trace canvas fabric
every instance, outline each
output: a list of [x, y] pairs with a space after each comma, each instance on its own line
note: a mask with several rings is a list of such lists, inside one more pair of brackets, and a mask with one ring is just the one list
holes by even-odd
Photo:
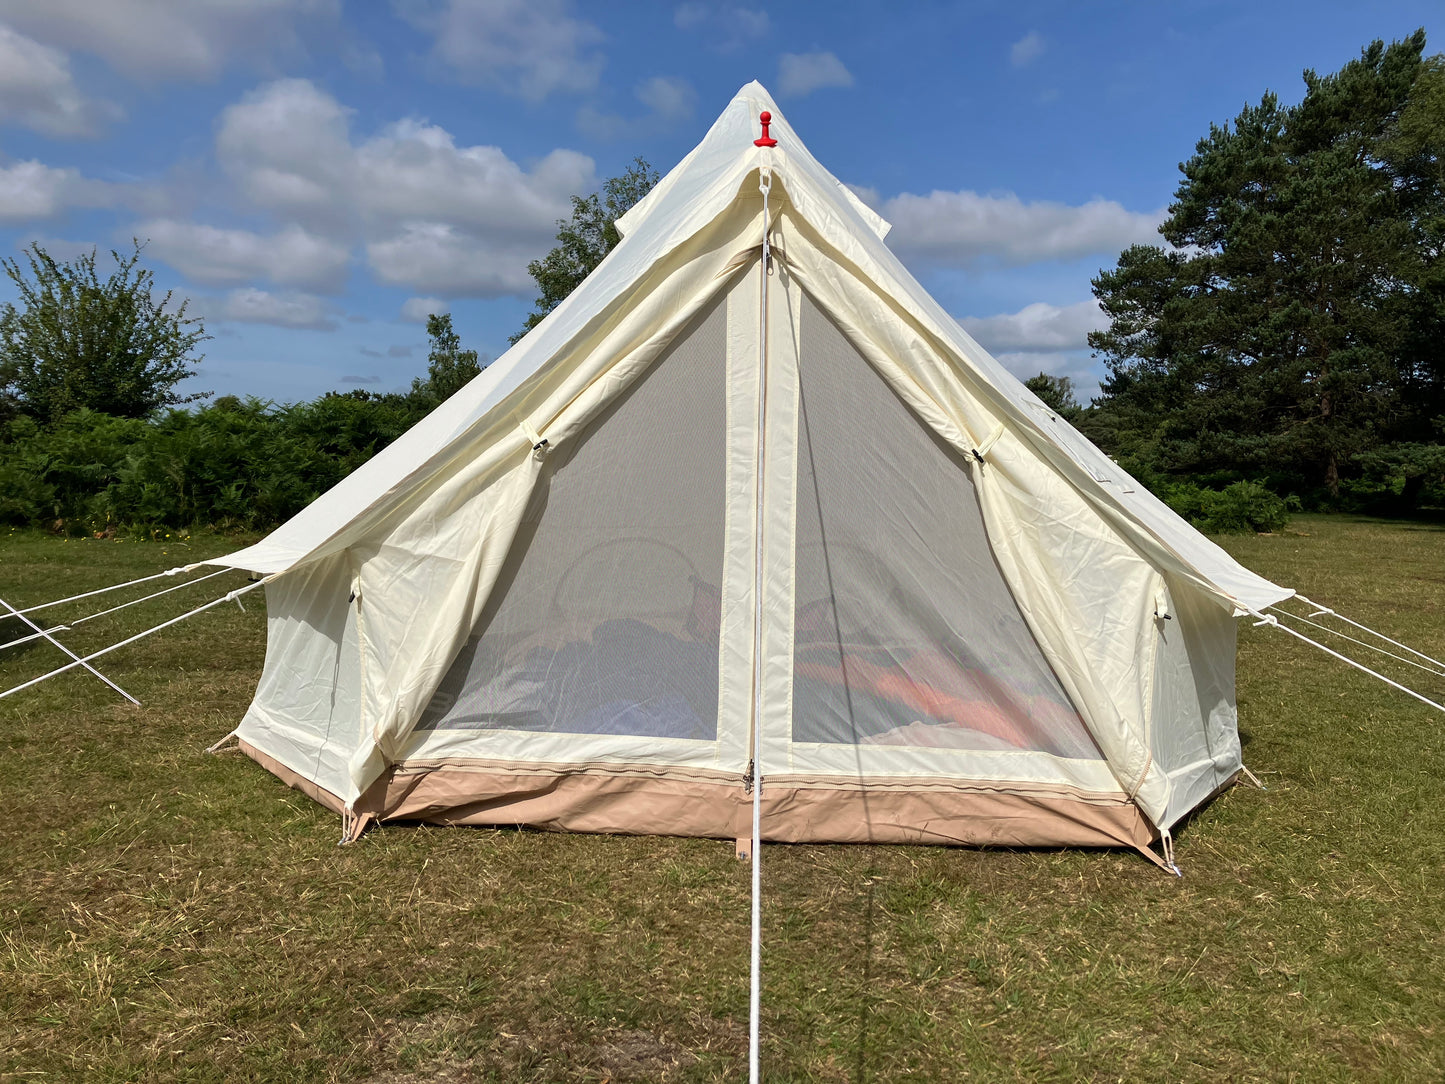
[[[807, 787], [809, 780], [991, 781], [1018, 790], [1046, 786], [1131, 803], [1159, 828], [1172, 824], [1239, 769], [1233, 698], [1233, 614], [1292, 594], [1233, 563], [1031, 396], [934, 304], [882, 243], [887, 226], [810, 156], [756, 83], [741, 91], [700, 146], [618, 223], [625, 240], [543, 324], [420, 424], [264, 541], [214, 562], [270, 574], [267, 666], [239, 734], [255, 750], [351, 807], [405, 764], [470, 758], [547, 765], [567, 773], [623, 764], [740, 775], [755, 752], [771, 785]], [[760, 167], [771, 169], [774, 263], [767, 271], [766, 386], [758, 384], [762, 296]], [[772, 110], [779, 149], [750, 146], [759, 110]], [[960, 718], [989, 719], [938, 744], [941, 731]], [[768, 407], [760, 474], [756, 420], [760, 393]]]

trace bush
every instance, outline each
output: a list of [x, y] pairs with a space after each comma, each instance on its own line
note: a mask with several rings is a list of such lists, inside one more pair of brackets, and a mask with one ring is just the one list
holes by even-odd
[[1220, 490], [1211, 489], [1186, 481], [1170, 481], [1151, 486], [1159, 497], [1175, 511], [1198, 529], [1207, 533], [1269, 532], [1279, 530], [1288, 522], [1292, 504], [1254, 481], [1237, 481]]
[[117, 529], [185, 528], [203, 526], [265, 529], [286, 520], [417, 422], [424, 412], [409, 396], [328, 395], [309, 403], [279, 408], [259, 400], [224, 397], [199, 410], [171, 410], [151, 420], [117, 418], [88, 410], [75, 411], [47, 429], [22, 416], [0, 427], [0, 522], [78, 533], [100, 533]]

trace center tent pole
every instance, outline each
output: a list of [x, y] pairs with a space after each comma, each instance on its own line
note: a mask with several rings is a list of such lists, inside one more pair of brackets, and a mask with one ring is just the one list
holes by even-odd
[[[759, 190], [762, 196], [761, 296], [760, 303], [756, 479], [754, 635], [753, 665], [754, 683], [751, 736], [752, 754], [749, 776], [752, 791], [750, 1008], [749, 1023], [749, 1084], [759, 1084], [761, 945], [761, 791], [762, 787], [760, 737], [763, 673], [763, 607], [764, 559], [763, 530], [765, 510], [764, 487], [765, 480], [768, 313], [770, 262], [770, 228], [769, 197], [772, 180], [771, 166], [762, 165], [759, 175]], [[776, 145], [776, 140], [769, 137], [770, 112], [760, 113], [762, 137], [754, 142], [757, 147], [768, 148]]]

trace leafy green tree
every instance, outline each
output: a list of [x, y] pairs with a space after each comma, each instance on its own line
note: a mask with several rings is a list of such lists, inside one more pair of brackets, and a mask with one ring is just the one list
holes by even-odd
[[1151, 449], [1156, 469], [1177, 473], [1274, 473], [1339, 494], [1342, 475], [1362, 454], [1396, 440], [1427, 440], [1441, 403], [1445, 369], [1437, 347], [1445, 311], [1442, 253], [1440, 152], [1445, 133], [1439, 58], [1426, 60], [1424, 31], [1387, 47], [1378, 40], [1333, 76], [1305, 72], [1306, 93], [1298, 106], [1286, 107], [1271, 93], [1199, 142], [1160, 231], [1173, 248], [1133, 246], [1093, 286], [1111, 326], [1089, 338], [1109, 370], [1101, 399], [1123, 441]]
[[426, 378], [416, 378], [413, 382], [411, 396], [429, 410], [444, 401], [481, 372], [485, 366], [475, 349], [462, 349], [459, 337], [453, 328], [451, 313], [429, 315], [427, 321], [427, 334], [429, 339], [428, 370]]
[[640, 156], [625, 172], [604, 182], [600, 193], [572, 197], [572, 215], [570, 220], [558, 220], [557, 245], [543, 257], [530, 263], [527, 269], [540, 291], [521, 331], [510, 338], [511, 343], [517, 342], [570, 294], [621, 240], [614, 223], [656, 185], [660, 175]]
[[0, 266], [19, 292], [19, 302], [0, 306], [0, 409], [31, 416], [47, 425], [76, 410], [88, 409], [123, 418], [143, 418], [163, 407], [202, 399], [210, 393], [176, 394], [175, 385], [194, 374], [202, 358], [192, 352], [207, 336], [200, 320], [186, 315], [187, 301], [171, 308], [171, 293], [154, 298], [152, 272], [139, 266], [142, 247], [137, 241], [131, 254], [110, 253], [117, 266], [107, 279], [100, 278], [95, 250], [70, 262], [55, 260], [36, 242], [24, 250], [29, 273], [15, 260], [0, 261]]

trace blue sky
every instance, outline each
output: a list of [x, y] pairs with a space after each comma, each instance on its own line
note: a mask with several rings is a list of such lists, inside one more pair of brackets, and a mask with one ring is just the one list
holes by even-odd
[[189, 298], [214, 336], [194, 387], [290, 402], [334, 389], [398, 390], [425, 369], [424, 313], [449, 309], [466, 344], [495, 357], [531, 307], [527, 262], [548, 249], [571, 194], [589, 192], [639, 154], [664, 171], [688, 152], [742, 83], [762, 80], [816, 156], [895, 224], [889, 242], [938, 299], [1015, 372], [1068, 374], [1088, 392], [1100, 375], [1083, 338], [1099, 321], [1088, 280], [1131, 242], [1151, 240], [1196, 140], [1268, 89], [1297, 101], [1303, 68], [1333, 72], [1374, 38], [1397, 39], [1424, 25], [1432, 53], [1445, 47], [1445, 12], [1435, 3], [1118, 2], [1114, 3], [593, 3], [529, 0], [0, 0], [0, 253], [13, 256], [35, 239], [60, 256], [142, 240], [159, 284]]

